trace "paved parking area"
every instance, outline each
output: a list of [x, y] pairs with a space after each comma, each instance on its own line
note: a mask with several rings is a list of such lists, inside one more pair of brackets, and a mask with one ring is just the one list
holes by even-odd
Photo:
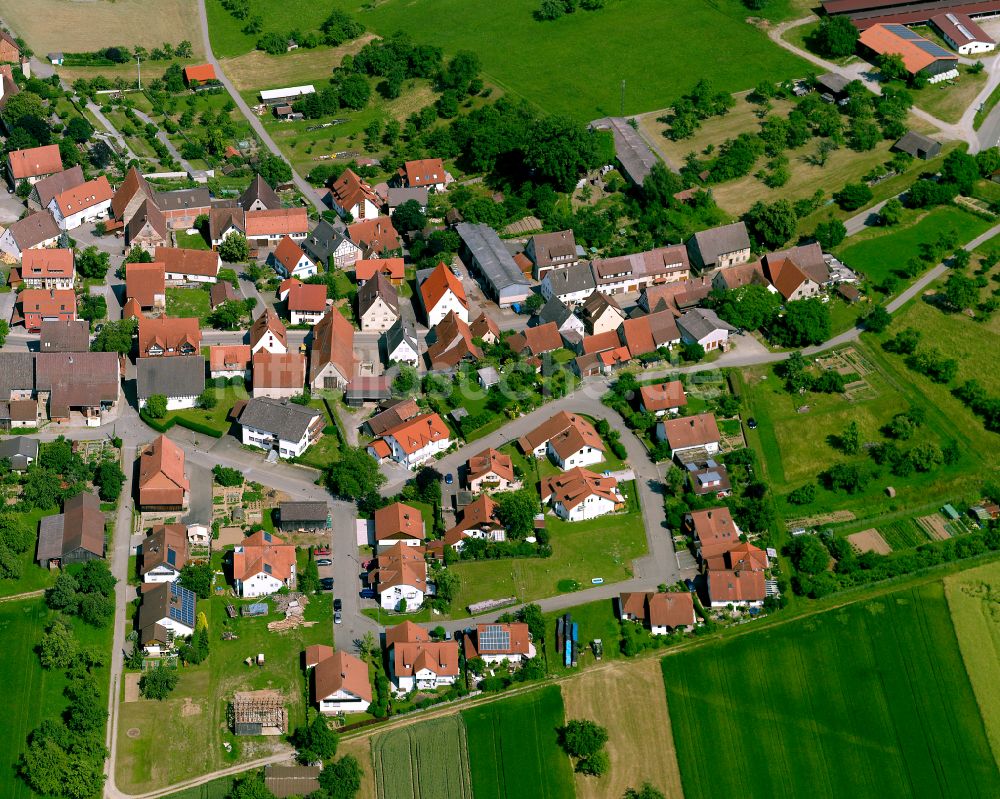
[[8, 192], [0, 192], [0, 224], [8, 225], [13, 222], [17, 221], [24, 213], [26, 206], [16, 194]]
[[212, 490], [213, 480], [211, 472], [208, 468], [191, 462], [188, 466], [188, 478], [191, 486], [189, 510], [183, 520], [185, 524], [201, 524], [212, 525], [213, 501]]

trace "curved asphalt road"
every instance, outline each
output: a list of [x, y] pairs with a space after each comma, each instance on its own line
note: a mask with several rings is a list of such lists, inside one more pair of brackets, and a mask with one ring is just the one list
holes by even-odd
[[[210, 38], [206, 11], [205, 0], [199, 0], [198, 5], [199, 17], [204, 49], [207, 61], [214, 66], [218, 78], [264, 144], [274, 154], [287, 162], [287, 160], [265, 129], [260, 120], [245, 101], [228, 78], [213, 53]], [[299, 190], [319, 213], [329, 209], [321, 202], [315, 189], [292, 168], [292, 179]]]

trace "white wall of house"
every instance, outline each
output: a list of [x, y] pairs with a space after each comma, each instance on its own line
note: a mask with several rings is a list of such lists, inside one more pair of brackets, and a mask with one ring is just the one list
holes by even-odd
[[478, 493], [484, 489], [485, 483], [491, 493], [518, 490], [522, 484], [518, 481], [513, 482], [500, 477], [494, 473], [490, 472], [474, 479], [469, 481], [469, 490], [473, 493]]
[[556, 294], [553, 288], [548, 274], [542, 281], [540, 290], [543, 297], [548, 300], [557, 295], [563, 303], [569, 305], [576, 305], [581, 303], [593, 292], [593, 287], [589, 287], [583, 290]]
[[330, 695], [319, 700], [319, 709], [321, 713], [328, 714], [346, 713], [365, 712], [368, 708], [369, 702], [345, 690], [339, 690]]
[[252, 346], [251, 355], [262, 349], [274, 354], [283, 354], [287, 353], [287, 347], [269, 330]]
[[[193, 635], [194, 629], [168, 616], [160, 619], [157, 623], [166, 630], [171, 631], [175, 637], [188, 637]], [[143, 647], [148, 655], [155, 656], [159, 656], [162, 650], [158, 645], [153, 644]]]
[[[332, 363], [327, 363], [323, 367], [316, 375], [312, 382], [312, 387], [316, 389], [329, 388], [343, 388], [348, 381], [336, 368]], [[329, 379], [331, 381], [329, 385], [326, 384]]]
[[107, 219], [110, 215], [111, 200], [109, 199], [64, 217], [54, 197], [50, 202], [48, 207], [61, 230], [72, 230], [83, 224], [101, 219]]
[[23, 288], [72, 290], [74, 287], [74, 276], [58, 277], [26, 277], [22, 275]]
[[263, 571], [251, 576], [244, 580], [235, 580], [235, 586], [239, 595], [246, 598], [251, 598], [270, 595], [275, 593], [284, 586], [283, 582], [272, 575], [266, 574]]
[[398, 316], [386, 302], [379, 298], [371, 305], [361, 318], [361, 330], [364, 332], [382, 332], [388, 330], [398, 320]]
[[254, 386], [252, 390], [251, 396], [255, 398], [265, 397], [275, 399], [281, 399], [290, 398], [303, 392], [303, 387], [268, 387]]
[[377, 542], [379, 549], [386, 549], [391, 547], [398, 543], [408, 547], [414, 547], [421, 546], [424, 542], [419, 539], [403, 536], [382, 539]]
[[520, 664], [525, 658], [519, 653], [514, 654], [480, 654], [480, 658], [487, 664], [498, 664], [504, 661], [513, 664]]
[[297, 325], [301, 324], [314, 325], [324, 316], [325, 311], [300, 311], [294, 310], [290, 312], [290, 320], [292, 325]]
[[[167, 410], [177, 410], [197, 407], [197, 395], [193, 396], [177, 397], [167, 396]], [[139, 408], [142, 409], [146, 406], [147, 399], [140, 398], [138, 401]]]
[[387, 610], [398, 610], [401, 600], [406, 599], [406, 608], [408, 612], [421, 608], [424, 597], [424, 592], [415, 586], [403, 585], [396, 585], [379, 592], [381, 606]]
[[217, 283], [217, 277], [209, 275], [170, 272], [165, 272], [165, 281], [175, 283]]
[[404, 339], [393, 352], [389, 353], [387, 357], [390, 362], [395, 361], [409, 364], [416, 367], [419, 362], [419, 355]]
[[640, 400], [640, 411], [644, 413], [649, 412], [653, 413], [656, 417], [662, 417], [668, 414], [672, 415], [676, 415], [679, 413], [680, 407], [675, 407], [653, 411], [648, 411], [645, 405]]
[[388, 436], [384, 439], [391, 448], [391, 459], [409, 468], [414, 468], [433, 458], [438, 452], [442, 452], [450, 446], [450, 437], [429, 444], [420, 449], [408, 454], [393, 436]]
[[229, 379], [237, 377], [241, 377], [245, 379], [249, 379], [251, 374], [250, 370], [228, 370], [224, 369], [210, 371], [210, 379], [224, 378]]
[[283, 264], [276, 260], [274, 262], [274, 267], [276, 272], [283, 277], [293, 277], [302, 280], [317, 274], [317, 266], [308, 256], [303, 254], [294, 266], [290, 274]]
[[[8, 228], [0, 237], [0, 250], [15, 259], [20, 260], [22, 251]], [[50, 248], [55, 247], [58, 241], [58, 237], [43, 241], [34, 247], [26, 249], [37, 249]]]
[[754, 607], [758, 608], [763, 606], [763, 600], [757, 601], [713, 601], [711, 603], [711, 608], [724, 608], [730, 605], [735, 607], [746, 608]]
[[571, 509], [567, 509], [561, 502], [556, 502], [553, 507], [557, 516], [568, 521], [581, 521], [599, 517], [613, 512], [615, 507], [613, 503], [604, 497], [591, 495]]
[[428, 310], [429, 327], [434, 327], [449, 313], [454, 311], [461, 320], [468, 323], [468, 311], [466, 307], [451, 290], [445, 292], [435, 305]]
[[176, 581], [180, 576], [180, 572], [166, 564], [163, 564], [153, 569], [147, 571], [143, 578], [143, 583], [171, 583]]
[[582, 448], [564, 459], [560, 458], [556, 451], [549, 446], [548, 450], [552, 458], [563, 471], [580, 466], [587, 466], [601, 462], [604, 458], [604, 453], [596, 448], [587, 446]]
[[284, 439], [276, 439], [273, 433], [245, 425], [241, 425], [242, 433], [242, 444], [266, 450], [276, 449], [281, 458], [292, 458], [301, 456], [309, 447], [309, 432], [308, 428], [299, 441], [292, 441]]

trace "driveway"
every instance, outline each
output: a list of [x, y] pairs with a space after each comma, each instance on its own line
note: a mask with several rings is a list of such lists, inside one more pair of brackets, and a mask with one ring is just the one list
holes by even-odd
[[0, 191], [0, 224], [4, 225], [8, 225], [18, 220], [24, 214], [25, 208], [24, 204], [17, 195], [13, 193]]
[[191, 486], [188, 512], [183, 519], [184, 524], [200, 524], [211, 525], [213, 513], [213, 494], [212, 490], [213, 478], [210, 468], [204, 465], [192, 463], [188, 465], [188, 479]]

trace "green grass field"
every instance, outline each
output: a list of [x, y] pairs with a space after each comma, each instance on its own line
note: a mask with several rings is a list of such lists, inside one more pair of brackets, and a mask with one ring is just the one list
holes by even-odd
[[535, 799], [571, 799], [575, 794], [569, 759], [558, 746], [557, 729], [565, 723], [562, 695], [558, 685], [542, 689], [461, 712], [467, 731], [469, 758], [472, 770], [472, 786], [475, 799], [521, 799], [526, 796]]
[[892, 796], [994, 796], [1000, 779], [959, 649], [941, 581], [883, 596], [769, 629], [668, 656], [661, 661], [686, 799], [725, 796], [885, 797]]
[[[441, 46], [447, 55], [463, 49], [475, 51], [482, 61], [484, 77], [510, 94], [522, 96], [548, 112], [569, 114], [583, 121], [620, 111], [622, 81], [626, 81], [624, 111], [629, 114], [666, 107], [696, 81], [689, 65], [699, 63], [699, 74], [711, 80], [717, 90], [734, 91], [751, 88], [762, 79], [777, 81], [806, 74], [809, 65], [771, 43], [764, 32], [746, 23], [747, 9], [735, 0], [712, 3], [701, 0], [674, 7], [652, 0], [610, 4], [598, 12], [578, 12], [553, 22], [537, 22], [532, 15], [538, 4], [535, 0], [512, 0], [500, 15], [492, 5], [454, 0], [389, 0], [361, 12], [357, 0], [340, 0], [334, 5], [352, 12], [371, 30], [385, 36], [404, 29], [418, 42]], [[265, 31], [314, 30], [329, 13], [329, 5], [293, 0], [275, 6], [252, 0], [251, 13], [262, 12]], [[242, 34], [243, 23], [223, 10], [220, 0], [208, 0], [207, 8], [213, 48], [217, 57], [230, 58], [252, 50], [258, 36]], [[704, 59], [702, 35], [727, 42], [738, 58]], [[784, 0], [754, 14], [780, 20], [798, 13], [795, 3]], [[670, 41], [671, 47], [636, 46], [635, 32], [638, 27], [650, 41]], [[676, 36], [681, 27], [691, 35]]]
[[580, 522], [565, 522], [550, 514], [546, 516], [546, 525], [551, 537], [553, 555], [549, 558], [523, 558], [482, 561], [460, 561], [453, 566], [461, 580], [460, 590], [453, 603], [456, 613], [471, 603], [487, 599], [514, 596], [525, 602], [563, 592], [557, 587], [560, 581], [573, 580], [582, 586], [589, 586], [593, 578], [602, 577], [607, 584], [631, 578], [631, 561], [646, 552], [645, 532], [633, 482], [626, 482], [621, 488], [628, 498], [628, 512], [610, 515]]
[[166, 423], [173, 419], [183, 426], [185, 420], [209, 427], [217, 431], [220, 437], [229, 431], [232, 423], [226, 419], [236, 401], [248, 398], [248, 393], [244, 387], [235, 386], [222, 389], [214, 387], [217, 399], [215, 407], [210, 409], [194, 408], [169, 411], [162, 421]]
[[[0, 603], [0, 637], [4, 642], [3, 655], [0, 659], [0, 679], [14, 701], [5, 723], [0, 726], [0, 751], [4, 752], [0, 766], [0, 794], [7, 799], [29, 799], [35, 795], [17, 775], [15, 768], [29, 733], [44, 719], [57, 717], [67, 705], [63, 692], [67, 683], [64, 672], [42, 670], [35, 648], [51, 615], [42, 598]], [[74, 631], [81, 648], [99, 649], [106, 652], [110, 649], [111, 629], [94, 629], [73, 618]], [[108, 669], [100, 669], [94, 677], [106, 702], [108, 688]]]
[[210, 248], [204, 237], [200, 233], [190, 234], [183, 230], [176, 230], [174, 234], [176, 246], [180, 248], [204, 250], [209, 250]]
[[[601, 639], [603, 646], [603, 660], [614, 660], [622, 657], [619, 644], [621, 636], [620, 623], [615, 613], [613, 600], [599, 600], [567, 609], [563, 611], [545, 614], [546, 633], [545, 646], [546, 662], [549, 673], [556, 675], [563, 675], [577, 672], [582, 668], [593, 664], [595, 659], [589, 643], [595, 639]], [[573, 621], [578, 624], [578, 636], [580, 644], [580, 651], [577, 668], [566, 667], [561, 653], [556, 650], [556, 630], [557, 618], [567, 613], [571, 614]]]
[[[939, 397], [924, 392], [930, 381], [916, 380], [904, 367], [886, 363], [884, 352], [866, 339], [853, 346], [873, 369], [865, 378], [870, 387], [869, 395], [850, 401], [842, 395], [809, 394], [802, 396], [790, 394], [768, 366], [744, 371], [744, 402], [759, 424], [756, 430], [746, 430], [747, 442], [759, 454], [765, 478], [777, 496], [779, 511], [787, 518], [847, 509], [861, 519], [933, 502], [953, 500], [969, 491], [969, 476], [981, 467], [984, 445], [976, 440], [976, 420], [967, 412], [957, 417], [942, 410]], [[788, 504], [783, 496], [803, 483], [814, 482], [820, 473], [834, 464], [846, 462], [871, 463], [866, 451], [851, 457], [836, 447], [835, 437], [841, 434], [850, 422], [857, 422], [863, 443], [884, 441], [879, 429], [895, 414], [912, 406], [923, 409], [927, 419], [907, 445], [927, 441], [942, 446], [953, 439], [959, 442], [963, 454], [956, 464], [904, 477], [890, 475], [886, 469], [860, 493], [852, 495], [820, 488], [814, 501], [801, 507]], [[890, 499], [883, 491], [888, 484], [896, 489], [896, 499]], [[799, 406], [808, 406], [808, 412], [798, 412]], [[988, 457], [990, 464], [996, 460], [995, 454]]]
[[34, 537], [32, 545], [29, 550], [15, 556], [21, 565], [21, 575], [17, 580], [7, 579], [0, 580], [0, 597], [12, 596], [35, 591], [51, 586], [55, 579], [57, 573], [46, 568], [39, 567], [35, 561], [36, 545], [39, 521], [43, 517], [59, 513], [61, 508], [54, 507], [47, 509], [34, 509], [27, 513], [19, 515], [18, 520], [24, 528], [31, 531]]
[[[270, 633], [265, 625], [279, 617], [273, 611], [266, 617], [227, 619], [225, 609], [226, 600], [219, 596], [198, 605], [208, 616], [212, 650], [206, 663], [182, 669], [176, 689], [165, 702], [142, 700], [123, 703], [120, 708], [117, 771], [118, 788], [135, 794], [153, 790], [272, 752], [281, 739], [236, 737], [227, 731], [226, 707], [235, 690], [275, 689], [284, 693], [291, 729], [304, 722], [306, 683], [300, 667], [300, 651], [312, 643], [330, 644], [332, 607], [331, 595], [311, 596], [305, 619], [319, 622], [315, 626], [282, 633]], [[243, 659], [264, 652], [266, 664], [261, 668], [246, 666]], [[221, 630], [230, 629], [239, 636], [238, 640], [221, 641]], [[228, 741], [235, 747], [230, 755], [221, 744]], [[130, 729], [139, 733], [129, 736]]]
[[404, 727], [375, 737], [371, 743], [375, 768], [377, 799], [472, 799], [469, 768], [469, 757], [466, 741], [465, 727], [460, 716], [456, 715]]
[[901, 225], [891, 228], [870, 228], [846, 240], [846, 244], [834, 250], [837, 256], [849, 267], [864, 274], [870, 280], [879, 283], [892, 273], [903, 268], [909, 260], [917, 255], [920, 245], [926, 242], [935, 242], [947, 231], [954, 230], [961, 245], [967, 243], [989, 228], [990, 223], [955, 206], [944, 206], [925, 213], [909, 214]]
[[986, 731], [995, 759], [1000, 760], [1000, 620], [997, 613], [997, 603], [1000, 598], [1000, 564], [993, 563], [948, 577], [945, 581], [945, 590], [962, 657], [985, 724]]
[[227, 799], [234, 779], [229, 777], [223, 777], [193, 788], [186, 789], [175, 793], [170, 794], [164, 799]]
[[190, 288], [168, 287], [166, 291], [166, 311], [169, 316], [187, 318], [195, 317], [200, 320], [200, 324], [204, 327], [206, 319], [211, 312], [209, 291], [199, 288]]

